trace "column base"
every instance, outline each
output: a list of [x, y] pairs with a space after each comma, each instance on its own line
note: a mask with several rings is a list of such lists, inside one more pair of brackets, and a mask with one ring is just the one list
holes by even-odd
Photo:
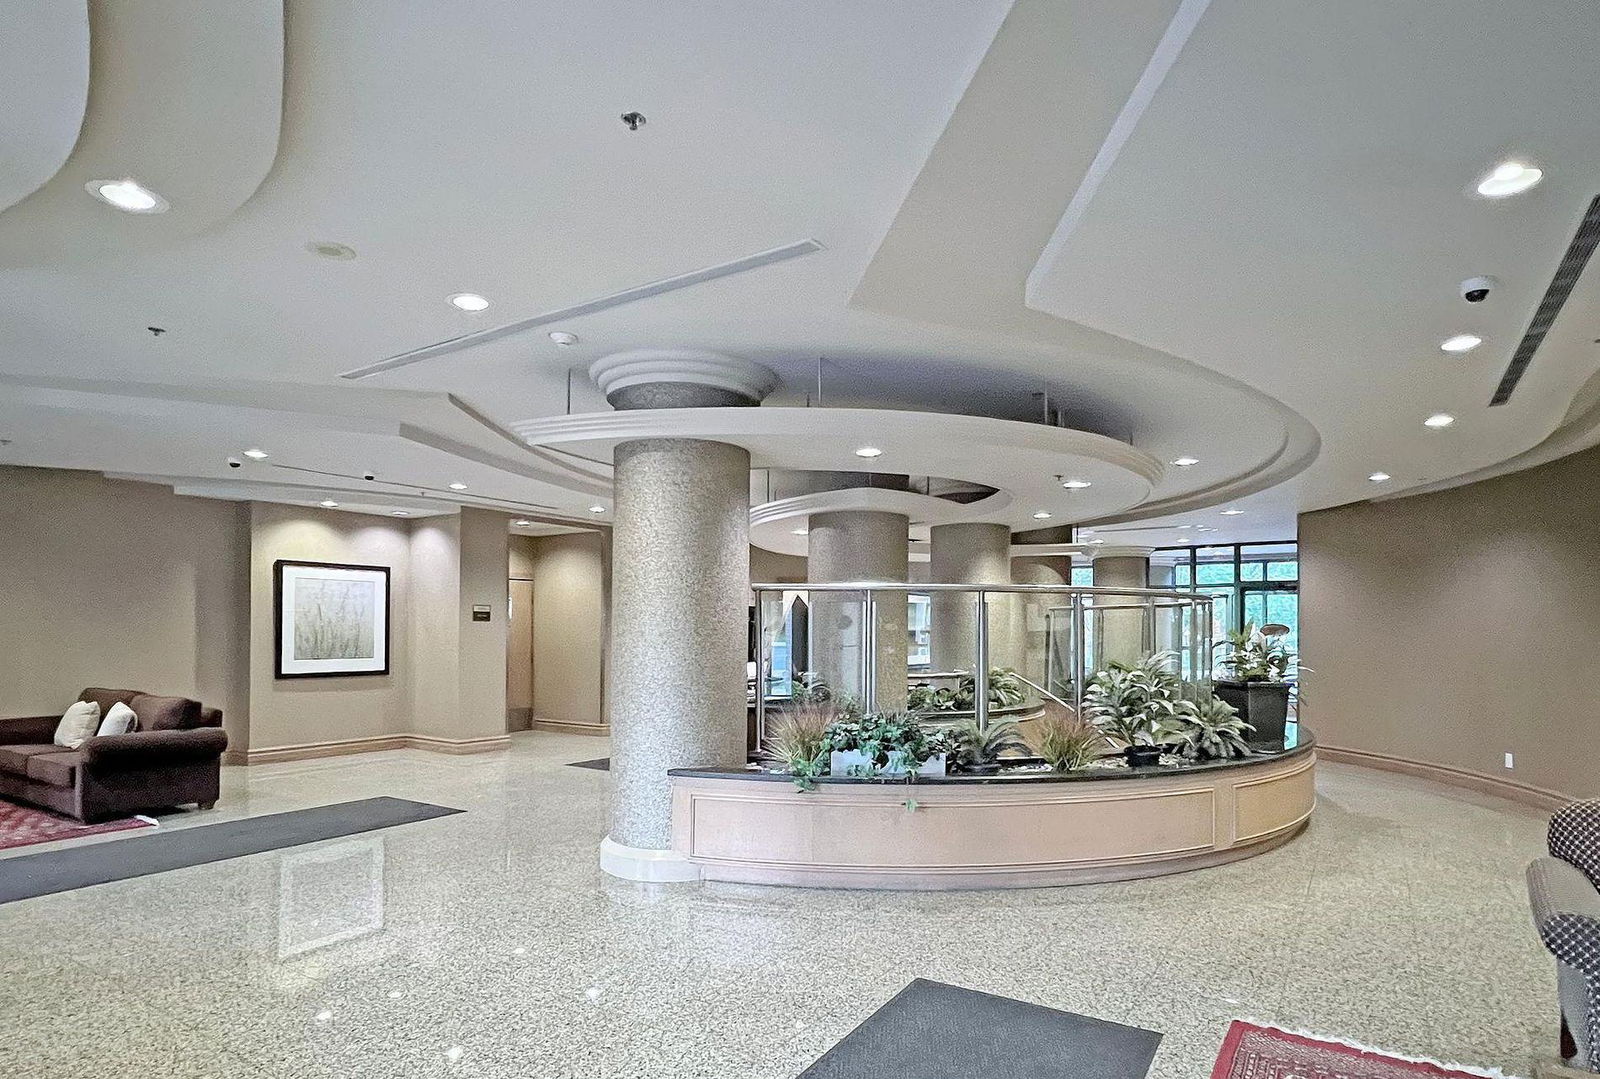
[[670, 883], [692, 882], [701, 880], [701, 868], [678, 851], [628, 846], [616, 843], [607, 835], [600, 844], [600, 863], [602, 870], [611, 875], [624, 879], [643, 882]]

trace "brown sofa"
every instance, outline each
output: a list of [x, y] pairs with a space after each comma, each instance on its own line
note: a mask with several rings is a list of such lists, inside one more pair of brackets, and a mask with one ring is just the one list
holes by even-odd
[[127, 734], [89, 737], [75, 751], [52, 744], [60, 715], [0, 720], [0, 797], [27, 802], [91, 822], [156, 808], [196, 803], [203, 809], [212, 808], [219, 795], [221, 755], [228, 744], [220, 711], [187, 698], [159, 696], [131, 690], [87, 688], [78, 699], [98, 703], [103, 717], [115, 702], [126, 703], [139, 719], [137, 729]]

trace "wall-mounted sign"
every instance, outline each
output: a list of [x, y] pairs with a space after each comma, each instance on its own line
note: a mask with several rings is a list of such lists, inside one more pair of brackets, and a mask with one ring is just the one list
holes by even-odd
[[471, 613], [471, 620], [475, 622], [487, 622], [491, 620], [491, 605], [481, 604], [472, 606]]

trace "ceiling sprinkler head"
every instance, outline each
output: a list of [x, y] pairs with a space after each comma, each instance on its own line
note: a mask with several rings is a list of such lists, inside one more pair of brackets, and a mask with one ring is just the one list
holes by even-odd
[[630, 131], [636, 131], [647, 122], [646, 118], [643, 114], [636, 111], [631, 111], [621, 114], [620, 120], [627, 126]]

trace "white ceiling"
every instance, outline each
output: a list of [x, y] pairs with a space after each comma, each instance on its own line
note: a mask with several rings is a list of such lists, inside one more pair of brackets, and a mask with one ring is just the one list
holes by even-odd
[[[94, 78], [86, 81], [83, 3], [12, 5], [0, 26], [0, 89], [50, 56], [49, 71], [0, 103], [0, 429], [0, 461], [161, 477], [195, 492], [395, 509], [480, 504], [583, 521], [608, 500], [603, 465], [568, 469], [506, 436], [512, 424], [606, 407], [581, 372], [597, 357], [633, 347], [705, 347], [768, 363], [783, 379], [769, 406], [805, 405], [821, 358], [825, 404], [1029, 417], [1046, 391], [1070, 425], [1125, 441], [1158, 462], [1193, 454], [1202, 464], [1160, 475], [1139, 505], [1090, 522], [1131, 542], [1184, 542], [1199, 522], [1208, 541], [1288, 537], [1297, 512], [1374, 495], [1368, 471], [1392, 472], [1391, 491], [1497, 466], [1551, 437], [1599, 363], [1595, 272], [1586, 276], [1511, 404], [1490, 411], [1485, 402], [1600, 175], [1600, 111], [1591, 94], [1600, 18], [1588, 2], [1180, 0], [816, 0], [630, 0], [419, 5], [243, 2], [201, 21], [175, 0], [93, 6]], [[337, 375], [417, 347], [805, 239], [819, 252], [348, 383]], [[1526, 196], [1491, 204], [1464, 194], [1475, 176], [1511, 152], [1536, 157], [1549, 179]], [[121, 215], [84, 194], [87, 178], [137, 175], [173, 202], [167, 215]], [[1479, 311], [1455, 297], [1456, 282], [1485, 272], [1506, 283]], [[1467, 358], [1443, 358], [1436, 341], [1463, 328], [1489, 339]], [[482, 292], [490, 309], [468, 316], [444, 303], [454, 291]], [[350, 244], [351, 262], [308, 254], [309, 240]], [[1443, 434], [1423, 430], [1420, 418], [1442, 407], [1461, 419]], [[230, 470], [225, 459], [254, 444], [270, 459]], [[543, 331], [560, 328], [581, 340], [558, 349]], [[634, 108], [649, 119], [634, 133], [617, 118]], [[1561, 441], [1575, 450], [1590, 440], [1586, 425]]]

